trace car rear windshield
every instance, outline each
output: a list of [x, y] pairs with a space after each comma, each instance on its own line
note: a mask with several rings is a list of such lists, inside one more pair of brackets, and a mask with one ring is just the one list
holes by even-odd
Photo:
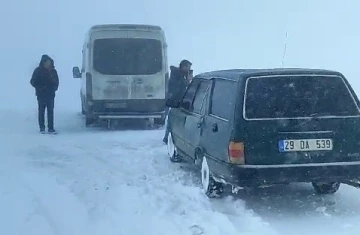
[[162, 69], [162, 45], [159, 40], [151, 39], [125, 38], [110, 38], [108, 39], [98, 39], [94, 41], [93, 58], [93, 65], [95, 70], [102, 74], [111, 75], [149, 75], [159, 73]]
[[355, 116], [360, 114], [356, 104], [343, 79], [337, 76], [279, 76], [277, 77], [265, 77], [249, 78], [247, 82], [245, 104], [245, 117], [249, 119], [288, 118], [295, 118], [317, 116], [315, 117], [334, 116]]

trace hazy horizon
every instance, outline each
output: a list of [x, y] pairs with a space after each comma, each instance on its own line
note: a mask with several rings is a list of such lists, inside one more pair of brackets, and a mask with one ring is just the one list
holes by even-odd
[[[132, 23], [153, 24], [161, 26], [165, 31], [168, 44], [169, 65], [177, 65], [181, 59], [186, 58], [192, 61], [195, 74], [209, 70], [233, 68], [264, 68], [281, 67], [285, 41], [285, 34], [288, 33], [287, 46], [284, 67], [299, 67], [322, 68], [337, 70], [345, 74], [356, 91], [360, 91], [360, 85], [357, 81], [359, 74], [355, 66], [360, 57], [360, 34], [355, 29], [360, 21], [360, 15], [357, 14], [359, 4], [354, 0], [343, 2], [319, 0], [287, 1], [282, 0], [270, 1], [261, 0], [247, 1], [200, 1], [185, 0], [180, 2], [135, 0], [124, 3], [113, 0], [99, 1], [90, 0], [49, 2], [45, 0], [28, 1], [22, 0], [15, 1], [3, 3], [0, 12], [0, 20], [5, 23], [2, 27], [5, 36], [1, 37], [0, 56], [5, 81], [0, 98], [12, 99], [18, 109], [22, 103], [26, 106], [35, 105], [33, 91], [28, 82], [33, 70], [38, 64], [41, 54], [46, 53], [54, 58], [60, 77], [60, 85], [57, 104], [66, 107], [68, 101], [78, 100], [79, 81], [71, 77], [72, 66], [80, 66], [82, 46], [86, 32], [92, 25], [114, 23]], [[23, 101], [19, 102], [14, 98], [20, 89]], [[31, 103], [23, 102], [28, 99]]]

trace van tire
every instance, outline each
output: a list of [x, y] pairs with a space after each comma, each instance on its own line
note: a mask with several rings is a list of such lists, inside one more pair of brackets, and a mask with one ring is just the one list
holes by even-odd
[[212, 198], [216, 198], [221, 197], [221, 196], [224, 192], [225, 185], [222, 183], [215, 180], [210, 170], [207, 162], [207, 158], [204, 156], [202, 157], [201, 170], [201, 181], [203, 190], [207, 197]]
[[324, 183], [319, 183], [313, 182], [312, 185], [315, 190], [317, 194], [332, 194], [336, 193], [339, 189], [340, 187], [340, 183], [336, 182]]
[[83, 116], [84, 114], [85, 116], [86, 112], [84, 109], [83, 103], [81, 103], [81, 112]]
[[85, 122], [85, 126], [87, 127], [91, 126], [94, 122], [94, 118], [86, 116]]
[[164, 126], [166, 121], [166, 118], [164, 117], [162, 118], [155, 118], [154, 120], [154, 124], [161, 126]]

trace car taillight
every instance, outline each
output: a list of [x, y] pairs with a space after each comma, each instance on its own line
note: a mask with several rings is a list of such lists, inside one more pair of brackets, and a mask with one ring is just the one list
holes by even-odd
[[238, 142], [230, 141], [228, 148], [229, 162], [232, 164], [245, 164], [244, 145], [244, 143], [242, 142]]
[[92, 77], [91, 73], [87, 72], [86, 75], [86, 95], [87, 101], [92, 101]]

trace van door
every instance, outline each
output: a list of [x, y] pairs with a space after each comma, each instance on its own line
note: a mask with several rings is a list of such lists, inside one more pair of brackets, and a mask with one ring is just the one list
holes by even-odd
[[112, 38], [98, 38], [94, 40], [92, 57], [93, 59], [93, 95], [95, 100], [144, 99], [164, 99], [165, 95], [165, 74], [163, 64], [163, 47], [160, 40], [148, 38], [114, 38], [114, 34]]

